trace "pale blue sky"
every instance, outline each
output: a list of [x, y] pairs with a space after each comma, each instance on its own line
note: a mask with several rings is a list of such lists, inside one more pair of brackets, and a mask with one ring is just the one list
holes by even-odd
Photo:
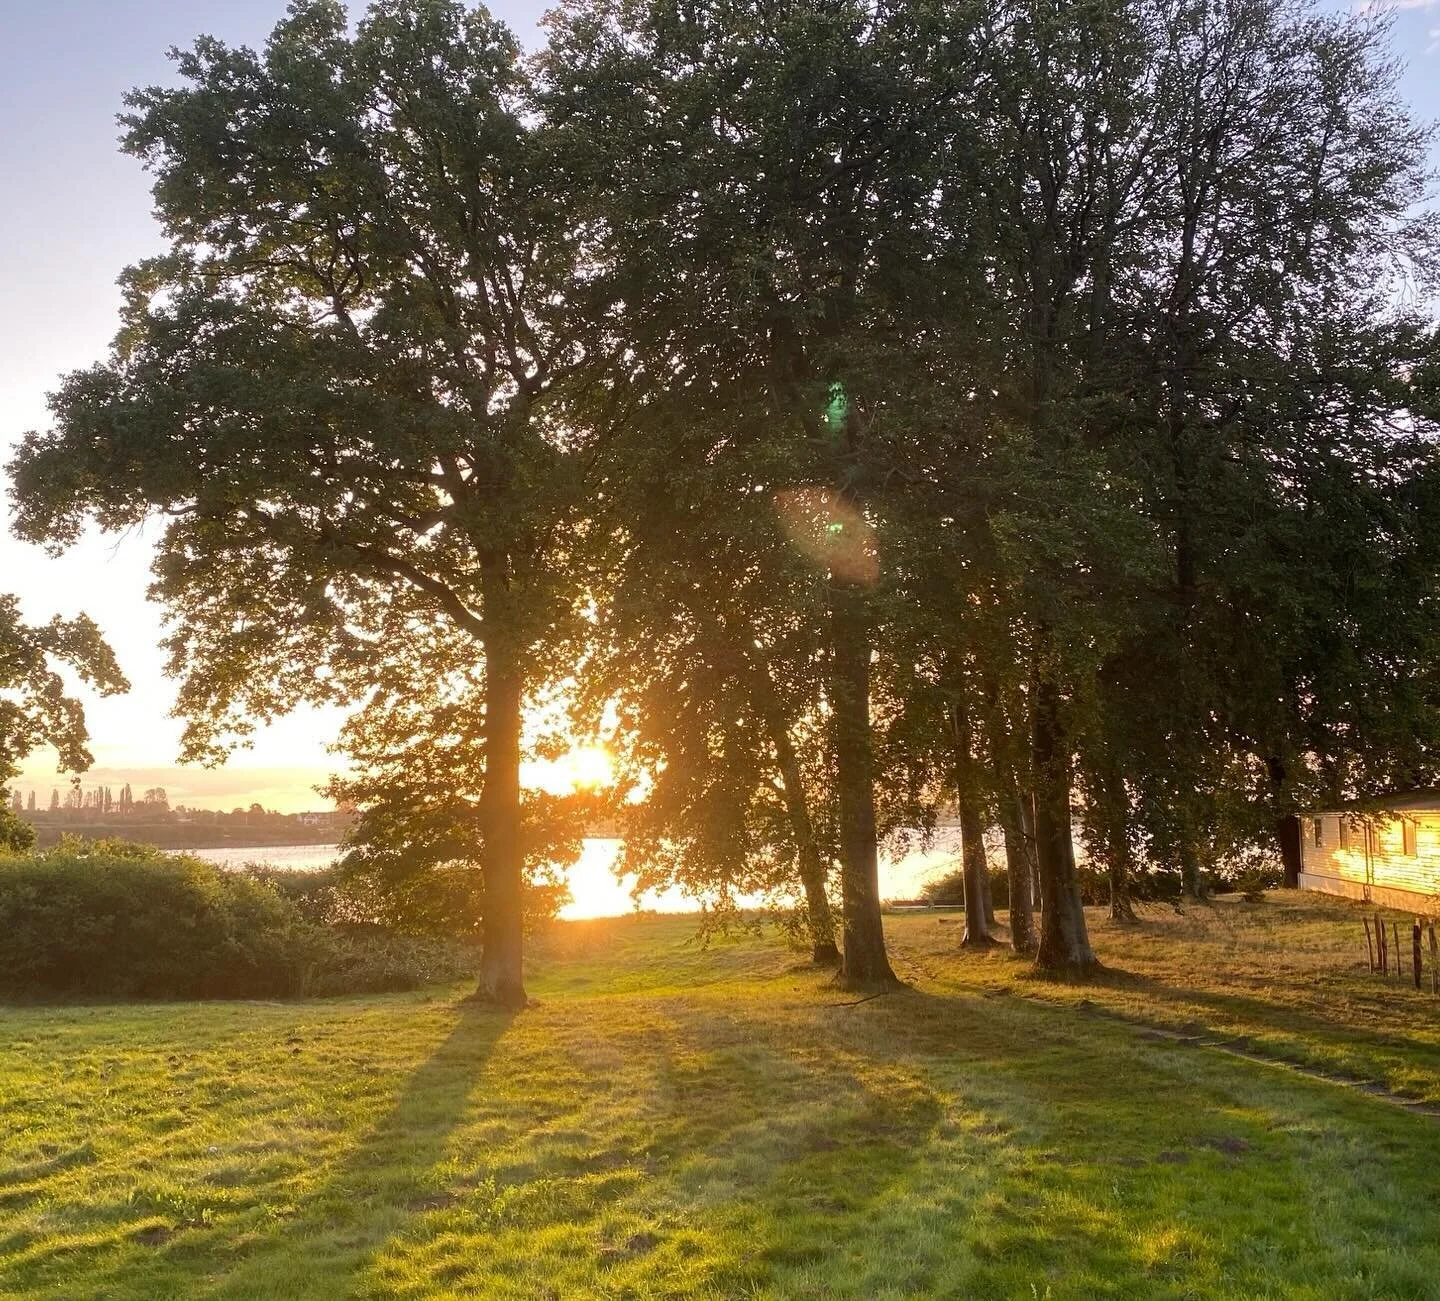
[[[284, 0], [0, 0], [0, 461], [21, 433], [46, 422], [45, 396], [61, 373], [100, 359], [114, 330], [119, 270], [160, 248], [150, 213], [147, 179], [136, 162], [117, 153], [115, 117], [127, 89], [171, 78], [164, 50], [206, 32], [232, 43], [259, 44], [284, 11]], [[144, 537], [87, 540], [62, 559], [54, 560], [0, 535], [0, 590], [18, 593], [32, 618], [85, 610], [101, 624], [135, 685], [131, 695], [89, 707], [98, 769], [89, 780], [166, 784], [174, 800], [225, 806], [259, 799], [272, 807], [301, 808], [319, 803], [310, 789], [332, 766], [325, 752], [336, 720], [306, 714], [275, 727], [227, 772], [207, 774], [172, 769], [180, 726], [167, 717], [175, 693], [160, 671], [158, 612], [144, 601], [150, 547]], [[1440, 118], [1440, 0], [1402, 0], [1394, 16], [1394, 49], [1408, 65], [1403, 88], [1421, 117]], [[536, 26], [548, 0], [506, 0], [491, 7], [530, 46], [540, 38]], [[18, 784], [40, 788], [44, 801], [54, 780], [54, 755], [37, 755]]]
[[[115, 328], [119, 297], [114, 281], [123, 267], [160, 249], [159, 233], [150, 215], [149, 182], [137, 162], [117, 152], [115, 117], [129, 88], [173, 79], [165, 51], [205, 32], [233, 44], [260, 45], [285, 9], [284, 0], [0, 0], [0, 462], [23, 432], [47, 423], [45, 397], [60, 374], [102, 358]], [[145, 601], [150, 555], [146, 538], [89, 539], [57, 561], [15, 540], [0, 534], [0, 591], [17, 593], [31, 618], [85, 610], [102, 625], [134, 686], [129, 696], [88, 704], [97, 769], [86, 780], [167, 785], [172, 800], [226, 807], [258, 799], [272, 807], [295, 809], [320, 805], [311, 789], [333, 766], [326, 752], [337, 720], [308, 714], [282, 722], [221, 773], [173, 770], [181, 725], [168, 718], [175, 691], [161, 671], [159, 611]], [[491, 5], [528, 46], [537, 43], [542, 0], [509, 0]], [[43, 803], [56, 779], [54, 753], [34, 755], [17, 785], [40, 790]]]

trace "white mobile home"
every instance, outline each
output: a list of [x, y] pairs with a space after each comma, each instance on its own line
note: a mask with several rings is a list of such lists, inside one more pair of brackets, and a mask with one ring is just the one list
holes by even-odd
[[1440, 914], [1440, 792], [1427, 791], [1394, 796], [1367, 805], [1364, 811], [1352, 808], [1318, 812], [1301, 819], [1302, 862], [1299, 887], [1321, 891], [1431, 915]]

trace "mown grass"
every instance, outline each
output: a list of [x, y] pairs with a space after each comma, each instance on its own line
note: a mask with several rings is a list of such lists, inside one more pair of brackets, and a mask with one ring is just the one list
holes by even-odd
[[932, 915], [887, 919], [898, 963], [912, 989], [856, 1006], [765, 935], [699, 946], [687, 919], [643, 918], [559, 926], [540, 943], [531, 983], [539, 1005], [513, 1018], [464, 1004], [463, 990], [313, 1002], [36, 1007], [0, 1011], [0, 1292], [7, 1296], [112, 1297], [1427, 1297], [1440, 1295], [1440, 1126], [1350, 1087], [1147, 1034], [1133, 1021], [1244, 1034], [1259, 1053], [1333, 1065], [1426, 1098], [1440, 1097], [1440, 1001], [1366, 973], [1357, 913], [1334, 901], [1275, 897], [1263, 904], [1154, 911], [1134, 929], [1094, 923], [1108, 978], [1085, 988], [1040, 981], [1008, 954], [960, 955], [958, 927]]

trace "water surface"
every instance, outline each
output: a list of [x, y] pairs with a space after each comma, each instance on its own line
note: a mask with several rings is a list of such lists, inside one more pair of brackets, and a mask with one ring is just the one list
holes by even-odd
[[[623, 843], [616, 838], [586, 838], [580, 858], [567, 874], [573, 900], [560, 911], [561, 918], [573, 920], [623, 915], [638, 907], [630, 892], [635, 878], [617, 879], [612, 869]], [[881, 895], [886, 899], [907, 899], [916, 897], [927, 880], [957, 865], [958, 837], [954, 831], [941, 830], [930, 850], [897, 850], [882, 855], [880, 866]], [[330, 865], [338, 854], [338, 845], [311, 844], [290, 846], [232, 847], [189, 850], [193, 856], [228, 868], [254, 863], [289, 869], [314, 870]], [[637, 905], [656, 912], [698, 912], [699, 902], [673, 890], [646, 892]]]

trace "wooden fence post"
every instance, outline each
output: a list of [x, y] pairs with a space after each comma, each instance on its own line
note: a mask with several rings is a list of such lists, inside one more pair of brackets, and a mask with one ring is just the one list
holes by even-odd
[[1387, 975], [1389, 971], [1388, 956], [1388, 947], [1386, 941], [1386, 934], [1382, 918], [1376, 913], [1375, 922], [1377, 938], [1379, 969], [1382, 974]]
[[1440, 943], [1437, 943], [1437, 935], [1435, 923], [1432, 919], [1428, 925], [1429, 943], [1431, 958], [1431, 979], [1432, 993], [1440, 994]]
[[1403, 953], [1398, 936], [1398, 922], [1392, 922], [1392, 936], [1394, 941], [1396, 953], [1396, 972], [1397, 980], [1402, 980], [1404, 975], [1403, 964]]
[[1361, 917], [1364, 926], [1367, 950], [1367, 959], [1369, 963], [1369, 968], [1372, 973], [1376, 970], [1376, 963], [1372, 948], [1372, 943], [1369, 919]]
[[1422, 927], [1420, 919], [1416, 917], [1412, 929], [1412, 971], [1414, 988], [1418, 991], [1422, 988]]

